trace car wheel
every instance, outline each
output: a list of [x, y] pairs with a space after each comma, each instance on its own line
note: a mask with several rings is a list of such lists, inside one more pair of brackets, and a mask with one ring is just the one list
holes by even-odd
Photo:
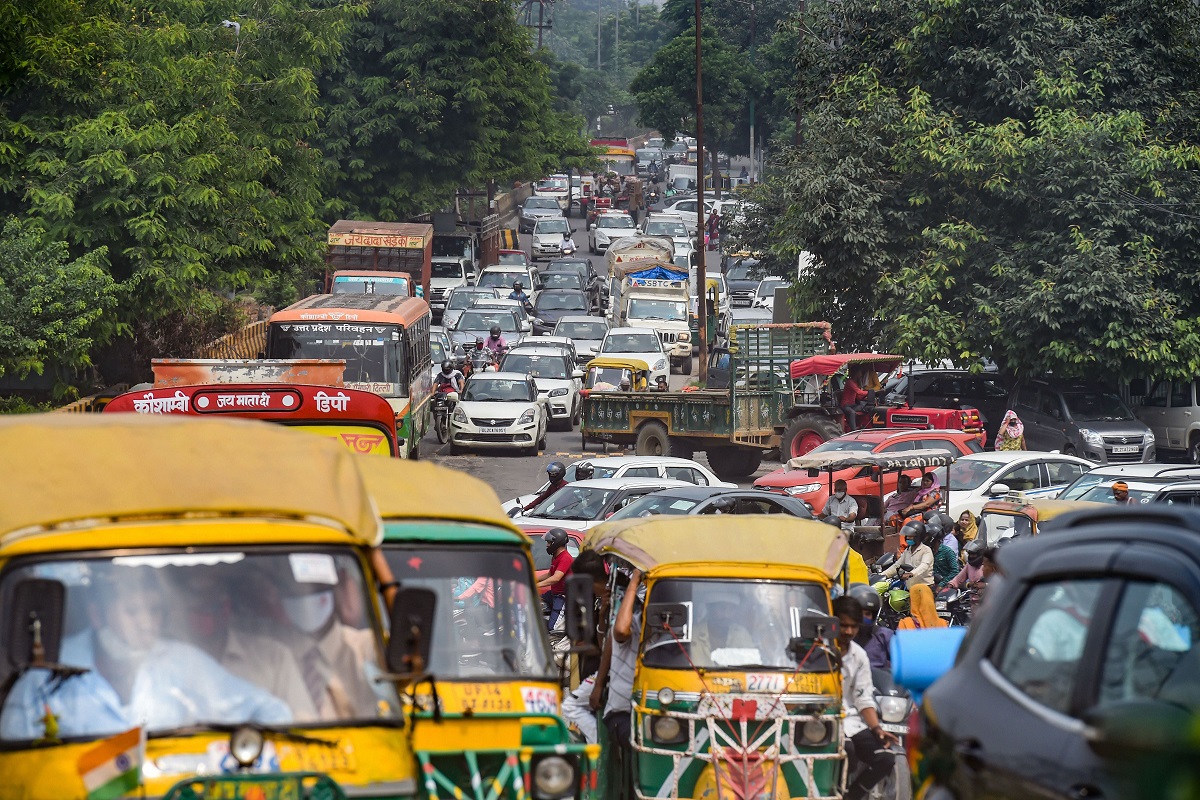
[[1193, 464], [1200, 464], [1200, 435], [1193, 434], [1193, 435], [1189, 442], [1188, 451], [1187, 449], [1188, 460]]
[[572, 425], [578, 425], [581, 423], [582, 409], [582, 403], [577, 400], [574, 413], [572, 419]]
[[685, 358], [681, 365], [681, 374], [685, 376], [690, 376], [692, 373], [692, 360], [690, 356]]

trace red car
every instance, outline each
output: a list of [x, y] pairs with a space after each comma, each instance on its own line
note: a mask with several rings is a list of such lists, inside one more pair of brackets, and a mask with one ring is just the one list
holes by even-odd
[[[961, 455], [983, 451], [977, 434], [958, 430], [913, 430], [880, 428], [859, 430], [827, 441], [813, 449], [810, 453], [845, 452], [899, 453], [907, 450], [930, 449], [944, 450]], [[808, 503], [818, 517], [829, 496], [830, 478], [825, 473], [815, 478], [810, 476], [807, 470], [790, 471], [784, 467], [760, 478], [754, 482], [755, 488], [797, 497]], [[860, 518], [881, 516], [882, 509], [877, 509], [880, 486], [871, 476], [869, 469], [853, 467], [833, 472], [832, 480], [846, 480], [848, 493], [859, 503]], [[883, 494], [896, 491], [900, 471], [883, 472]], [[920, 470], [906, 471], [915, 479], [919, 477]]]
[[497, 263], [501, 265], [511, 265], [529, 268], [530, 264], [527, 254], [521, 250], [516, 250], [502, 249], [498, 251], [498, 259]]

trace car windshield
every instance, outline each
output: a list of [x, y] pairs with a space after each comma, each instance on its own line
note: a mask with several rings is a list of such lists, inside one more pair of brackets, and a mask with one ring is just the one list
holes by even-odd
[[603, 342], [601, 352], [606, 353], [656, 353], [662, 349], [658, 338], [654, 333], [621, 333], [619, 334], [610, 334]]
[[565, 178], [550, 178], [539, 181], [536, 185], [536, 190], [565, 190], [568, 184]]
[[439, 338], [431, 338], [430, 344], [431, 354], [431, 360], [435, 367], [442, 361], [447, 359], [447, 354], [442, 342]]
[[752, 280], [752, 272], [757, 269], [759, 262], [753, 259], [741, 259], [732, 265], [724, 272], [728, 280]]
[[431, 655], [426, 669], [440, 679], [535, 677], [551, 676], [553, 667], [541, 619], [541, 604], [531, 584], [528, 561], [517, 548], [489, 548], [475, 545], [441, 549], [426, 547], [402, 547], [385, 543], [382, 549], [393, 574], [403, 587], [432, 590], [436, 596]]
[[[643, 615], [646, 632], [642, 641], [643, 663], [647, 666], [672, 669], [717, 669], [752, 668], [793, 671], [797, 669], [797, 662], [787, 651], [789, 641], [802, 635], [802, 619], [809, 615], [828, 615], [830, 609], [828, 595], [820, 585], [813, 583], [789, 583], [754, 580], [729, 581], [721, 580], [666, 579], [655, 582], [648, 596]], [[833, 667], [829, 660], [818, 657], [807, 660], [804, 671], [830, 671]], [[663, 629], [663, 615], [671, 616], [672, 633]]]
[[589, 307], [586, 299], [582, 293], [577, 291], [564, 291], [560, 292], [544, 292], [539, 295], [535, 308], [538, 312], [552, 310], [564, 310], [587, 311]]
[[[1077, 498], [1078, 500], [1115, 504], [1117, 504], [1112, 492], [1112, 485], [1116, 479], [1110, 479], [1092, 487]], [[1134, 504], [1149, 504], [1159, 489], [1158, 487], [1138, 487], [1130, 484], [1128, 494]]]
[[[528, 264], [528, 260], [524, 253], [501, 253], [498, 257], [498, 264], [507, 265], [513, 264], [522, 265]], [[485, 285], [481, 283], [478, 285]]]
[[458, 291], [452, 292], [446, 306], [447, 310], [462, 310], [468, 308], [477, 301], [482, 300], [496, 299], [494, 291]]
[[1006, 462], [988, 460], [962, 459], [952, 464], [949, 469], [948, 489], [953, 490], [973, 490], [977, 488], [1004, 466]]
[[533, 509], [527, 516], [560, 520], [589, 521], [598, 519], [616, 493], [616, 489], [605, 489], [568, 484]]
[[450, 279], [461, 279], [465, 277], [465, 270], [460, 262], [432, 262], [430, 274], [431, 278]]
[[528, 382], [524, 380], [501, 379], [489, 377], [482, 375], [475, 375], [467, 380], [462, 400], [470, 402], [531, 402], [537, 398]]
[[631, 218], [625, 215], [602, 215], [596, 222], [597, 227], [601, 228], [620, 229], [632, 229], [635, 227]]
[[603, 339], [609, 327], [603, 322], [588, 322], [560, 321], [557, 325], [554, 332], [556, 336], [562, 336], [577, 340], [585, 340], [598, 341]]
[[569, 225], [565, 219], [559, 218], [539, 220], [535, 225], [534, 234], [556, 234], [569, 233], [570, 229]]
[[1094, 392], [1064, 392], [1063, 397], [1072, 418], [1078, 421], [1125, 421], [1134, 419], [1132, 412], [1120, 397], [1114, 394]]
[[501, 371], [527, 374], [535, 378], [555, 379], [564, 380], [570, 377], [562, 356], [537, 355], [532, 354], [510, 353], [503, 358], [501, 365]]
[[645, 233], [648, 235], [656, 235], [678, 237], [685, 237], [689, 236], [688, 228], [680, 221], [659, 221], [651, 220], [647, 222]]
[[374, 608], [358, 556], [346, 547], [296, 550], [198, 550], [145, 553], [126, 551], [117, 556], [60, 558], [13, 563], [0, 584], [0, 608], [12, 609], [15, 598], [35, 587], [42, 598], [53, 588], [64, 596], [61, 646], [52, 660], [83, 671], [66, 679], [43, 669], [15, 672], [11, 665], [29, 663], [32, 652], [3, 652], [14, 640], [0, 641], [0, 676], [10, 687], [0, 711], [0, 740], [27, 741], [54, 734], [45, 730], [43, 720], [52, 713], [59, 737], [108, 737], [140, 725], [153, 736], [194, 726], [252, 724], [287, 727], [296, 724], [396, 719], [400, 707], [391, 683], [377, 680], [383, 673]]
[[499, 326], [503, 333], [517, 333], [520, 329], [516, 316], [512, 311], [500, 310], [490, 311], [475, 309], [468, 309], [462, 313], [456, 324], [455, 329], [461, 331], [489, 331], [494, 326]]
[[525, 201], [524, 208], [528, 210], [533, 209], [545, 209], [562, 211], [556, 199], [544, 197], [533, 197]]
[[610, 521], [622, 519], [654, 516], [661, 515], [686, 515], [699, 504], [700, 500], [669, 495], [651, 494], [635, 500], [610, 517]]
[[521, 271], [488, 271], [483, 273], [478, 282], [478, 287], [506, 287], [511, 288], [513, 284], [519, 281], [526, 292], [530, 290], [528, 273]]
[[757, 292], [758, 297], [774, 297], [775, 290], [786, 285], [785, 281], [779, 280], [763, 280], [759, 285]]
[[685, 301], [677, 301], [642, 298], [633, 298], [629, 299], [628, 316], [631, 320], [646, 320], [687, 321], [687, 310]]
[[570, 272], [555, 272], [543, 274], [542, 279], [544, 289], [577, 289], [581, 290], [583, 287], [583, 282], [578, 274]]

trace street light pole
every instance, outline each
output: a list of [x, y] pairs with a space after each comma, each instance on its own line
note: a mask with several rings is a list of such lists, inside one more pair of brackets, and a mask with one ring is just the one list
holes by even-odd
[[[755, 178], [755, 101], [753, 95], [749, 98], [749, 157], [750, 165], [748, 173], [751, 183]], [[750, 56], [752, 68], [755, 64], [755, 37], [756, 9], [754, 0], [750, 1], [750, 23], [749, 27], [750, 37]]]
[[705, 159], [703, 113], [702, 50], [702, 0], [695, 0], [694, 6], [695, 18], [696, 115], [697, 163], [697, 239], [698, 245], [697, 278], [698, 358], [698, 375], [700, 384], [706, 387], [708, 352], [707, 330], [709, 313], [707, 304], [706, 247], [704, 236], [706, 221], [704, 210], [704, 165]]

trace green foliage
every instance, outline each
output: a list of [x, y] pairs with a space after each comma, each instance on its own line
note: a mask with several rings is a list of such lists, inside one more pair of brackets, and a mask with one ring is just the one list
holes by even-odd
[[38, 224], [8, 218], [0, 235], [0, 375], [14, 375], [22, 379], [33, 373], [42, 374], [47, 365], [73, 369], [89, 366], [91, 347], [111, 333], [113, 327], [111, 313], [117, 302], [117, 287], [105, 268], [107, 252], [103, 246], [72, 260], [65, 242], [52, 240]]
[[39, 413], [50, 412], [53, 408], [53, 404], [49, 402], [31, 402], [24, 398], [19, 396], [9, 396], [5, 397], [0, 397], [0, 414], [16, 414]]
[[788, 258], [809, 249], [819, 261], [796, 289], [795, 303], [809, 315], [830, 319], [843, 349], [879, 346], [931, 361], [948, 358], [969, 366], [989, 357], [1017, 376], [1051, 371], [1066, 377], [1112, 378], [1140, 374], [1191, 377], [1200, 369], [1200, 284], [1194, 266], [1200, 253], [1200, 103], [1200, 7], [1185, 0], [1131, 0], [1101, 7], [1080, 0], [1060, 2], [912, 0], [881, 7], [869, 0], [814, 6], [793, 62], [806, 106], [803, 147], [787, 152], [774, 178], [756, 194], [762, 207], [743, 234], [744, 244]]

